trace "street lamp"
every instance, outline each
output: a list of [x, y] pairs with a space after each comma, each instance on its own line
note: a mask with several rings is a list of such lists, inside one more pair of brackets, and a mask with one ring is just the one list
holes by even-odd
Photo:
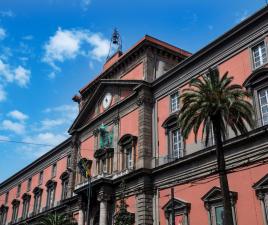
[[91, 189], [91, 174], [92, 160], [89, 160], [85, 158], [81, 158], [83, 159], [80, 159], [77, 166], [78, 166], [80, 174], [84, 177], [87, 178], [88, 182], [88, 196], [87, 213], [87, 225], [90, 225], [90, 207]]

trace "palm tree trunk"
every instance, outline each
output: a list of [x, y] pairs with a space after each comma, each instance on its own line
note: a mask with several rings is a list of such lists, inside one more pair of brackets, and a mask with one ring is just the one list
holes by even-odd
[[230, 195], [228, 182], [226, 170], [224, 153], [222, 144], [221, 125], [220, 120], [220, 116], [216, 116], [212, 119], [213, 127], [214, 137], [216, 148], [216, 152], [218, 168], [220, 183], [222, 193], [223, 197], [224, 217], [224, 225], [234, 225], [233, 221], [232, 210]]

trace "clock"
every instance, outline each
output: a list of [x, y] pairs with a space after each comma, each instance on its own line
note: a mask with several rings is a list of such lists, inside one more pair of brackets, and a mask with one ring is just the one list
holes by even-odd
[[112, 100], [112, 96], [111, 93], [106, 93], [106, 94], [103, 99], [102, 104], [103, 108], [106, 109], [110, 106]]

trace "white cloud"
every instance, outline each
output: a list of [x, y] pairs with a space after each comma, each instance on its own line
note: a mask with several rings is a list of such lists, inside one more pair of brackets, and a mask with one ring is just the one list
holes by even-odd
[[0, 85], [0, 102], [4, 101], [5, 99], [6, 101], [6, 93], [3, 87], [3, 86]]
[[58, 116], [63, 117], [64, 117], [69, 120], [73, 120], [77, 115], [78, 113], [78, 109], [77, 105], [73, 104], [71, 105], [61, 105], [56, 107], [48, 108], [47, 108], [43, 111], [46, 113], [56, 113]]
[[0, 136], [0, 141], [6, 141], [10, 140], [9, 137], [1, 135]]
[[91, 3], [91, 0], [82, 0], [82, 6], [85, 11], [86, 11]]
[[66, 122], [64, 119], [44, 119], [46, 120], [42, 120], [41, 123], [41, 130], [48, 130], [55, 127], [62, 125]]
[[34, 158], [39, 157], [54, 147], [59, 144], [67, 138], [67, 136], [50, 132], [43, 132], [45, 133], [41, 133], [31, 136], [26, 137], [22, 140], [25, 142], [31, 143], [35, 143], [47, 145], [48, 146], [42, 146], [30, 145], [26, 146], [21, 149], [19, 149], [19, 151], [23, 150], [23, 153], [27, 155], [27, 156], [34, 157]]
[[8, 120], [4, 120], [2, 123], [2, 128], [3, 130], [7, 130], [12, 131], [17, 134], [23, 134], [25, 130], [25, 128], [24, 124], [19, 123]]
[[245, 20], [249, 15], [249, 11], [248, 10], [244, 10], [240, 12], [236, 12], [235, 17], [236, 15], [236, 19], [235, 22], [238, 23], [239, 23]]
[[19, 66], [18, 67], [14, 69], [13, 70], [9, 64], [5, 63], [0, 59], [0, 79], [2, 76], [3, 81], [6, 82], [14, 82], [18, 84], [19, 86], [24, 87], [29, 83], [30, 79], [31, 71], [24, 68], [25, 67]]
[[6, 36], [6, 32], [4, 28], [0, 27], [0, 40], [3, 40]]
[[3, 17], [14, 17], [15, 15], [13, 11], [9, 10], [5, 11], [0, 11], [0, 16]]
[[26, 114], [25, 114], [17, 110], [14, 110], [10, 112], [9, 111], [8, 116], [14, 119], [16, 119], [20, 121], [24, 121], [29, 118], [28, 117]]
[[25, 87], [29, 82], [31, 73], [30, 70], [28, 70], [22, 67], [23, 66], [19, 66], [15, 69], [14, 74], [15, 72], [14, 76], [14, 80], [17, 81], [18, 85], [22, 87]]
[[97, 33], [92, 33], [87, 30], [83, 29], [70, 29], [70, 30], [58, 28], [58, 29], [54, 35], [50, 37], [48, 41], [44, 46], [45, 53], [44, 54], [43, 61], [49, 64], [54, 70], [51, 77], [55, 77], [55, 71], [57, 72], [61, 71], [60, 67], [55, 63], [62, 63], [67, 60], [75, 59], [79, 55], [91, 57], [96, 60], [100, 60], [108, 54], [109, 48], [109, 40], [104, 38], [101, 34]]

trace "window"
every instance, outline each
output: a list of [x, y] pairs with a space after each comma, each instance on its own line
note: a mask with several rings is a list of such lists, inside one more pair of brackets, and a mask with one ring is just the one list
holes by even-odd
[[170, 96], [170, 105], [171, 113], [175, 112], [179, 110], [179, 93], [177, 92], [175, 93]]
[[68, 194], [68, 189], [69, 177], [69, 173], [65, 171], [65, 173], [64, 171], [60, 177], [61, 181], [62, 179], [62, 190], [61, 199], [63, 200], [67, 198]]
[[71, 155], [68, 155], [67, 158], [67, 168], [70, 168], [71, 166]]
[[267, 125], [268, 123], [268, 88], [267, 88], [260, 90], [259, 93], [259, 95], [260, 109], [262, 122], [263, 125]]
[[17, 188], [17, 195], [15, 196], [19, 197], [20, 196], [21, 188], [21, 184], [19, 184]]
[[34, 201], [33, 212], [34, 214], [38, 214], [40, 212], [41, 206], [41, 202], [43, 189], [42, 189], [38, 187], [37, 187], [33, 190], [34, 196]]
[[135, 156], [137, 140], [137, 137], [130, 134], [124, 134], [120, 139], [118, 143], [121, 149], [121, 153], [122, 157], [121, 156], [122, 164], [122, 170], [127, 169], [134, 169], [135, 165]]
[[191, 205], [191, 204], [177, 199], [175, 198], [174, 200], [170, 199], [162, 209], [164, 210], [166, 219], [167, 219], [168, 225], [172, 225], [173, 224], [172, 222], [173, 218], [172, 217], [172, 212], [174, 208], [175, 224], [178, 225], [189, 225], [189, 220], [188, 215], [190, 211]]
[[6, 223], [7, 218], [8, 208], [7, 206], [2, 205], [0, 208], [0, 223], [1, 225], [5, 225]]
[[5, 196], [5, 204], [7, 205], [8, 204], [9, 192], [7, 192]]
[[54, 206], [55, 195], [56, 183], [56, 182], [51, 180], [49, 181], [48, 181], [46, 185], [47, 187], [47, 199], [46, 206], [48, 209]]
[[51, 174], [52, 178], [55, 177], [56, 177], [57, 169], [57, 164], [56, 163], [52, 165], [52, 170]]
[[27, 187], [27, 191], [30, 191], [31, 189], [32, 178], [29, 178], [28, 180]]
[[165, 133], [167, 137], [168, 147], [168, 155], [164, 158], [162, 159], [164, 160], [163, 162], [159, 161], [158, 163], [160, 164], [167, 163], [171, 161], [173, 161], [179, 158], [183, 157], [184, 151], [183, 153], [184, 149], [183, 138], [182, 138], [180, 130], [177, 124], [177, 118], [178, 114], [176, 113], [177, 114], [172, 114], [163, 122], [162, 127], [165, 128]]
[[39, 179], [38, 183], [40, 186], [43, 182], [43, 172], [42, 170], [39, 174]]
[[128, 169], [132, 169], [133, 167], [133, 159], [132, 150], [132, 146], [128, 146], [126, 149], [126, 168]]
[[15, 199], [15, 200], [12, 201], [12, 206], [13, 204], [12, 209], [13, 209], [12, 214], [11, 222], [13, 223], [17, 222], [18, 218], [18, 213], [19, 209], [20, 201]]
[[252, 48], [252, 53], [254, 69], [255, 69], [261, 66], [267, 62], [267, 52], [265, 43], [264, 41], [262, 42], [256, 46]]
[[268, 174], [266, 174], [266, 175], [253, 185], [253, 189], [255, 189], [255, 192], [257, 197], [260, 201], [260, 203], [262, 211], [264, 221], [264, 225], [268, 225], [268, 188], [267, 190], [268, 182]]
[[179, 130], [180, 129], [175, 129], [177, 130], [172, 131], [172, 156], [175, 158], [180, 158], [182, 155], [182, 141], [181, 134]]
[[27, 194], [24, 194], [22, 198], [23, 200], [23, 204], [22, 215], [22, 219], [26, 219], [28, 216], [30, 203], [31, 195]]
[[[210, 220], [210, 225], [224, 225], [223, 222], [224, 218], [223, 205], [223, 201], [221, 189], [218, 187], [213, 187], [209, 192], [202, 197], [202, 199], [204, 202], [205, 207], [208, 211], [209, 216]], [[233, 222], [235, 225], [236, 223], [235, 206], [237, 198], [237, 193], [235, 192], [230, 192], [231, 204], [232, 206]]]

